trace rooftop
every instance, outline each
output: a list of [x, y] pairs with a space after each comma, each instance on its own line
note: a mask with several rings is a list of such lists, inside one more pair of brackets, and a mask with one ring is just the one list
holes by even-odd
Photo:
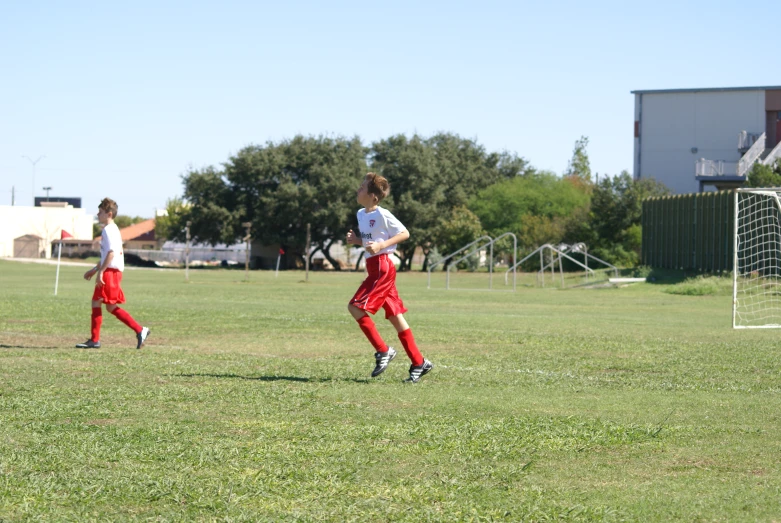
[[712, 92], [743, 91], [756, 91], [781, 90], [781, 86], [756, 86], [752, 87], [732, 87], [710, 88], [698, 88], [676, 89], [644, 90], [639, 90], [631, 91], [632, 94], [657, 94], [680, 93]]
[[121, 236], [123, 242], [130, 241], [136, 239], [148, 239], [146, 238], [139, 238], [154, 231], [155, 225], [155, 219], [149, 219], [144, 221], [131, 225], [120, 230]]
[[[149, 234], [154, 232], [155, 226], [155, 219], [148, 219], [121, 229], [120, 230], [121, 237], [123, 242], [134, 240], [143, 240], [154, 239], [154, 236]], [[94, 240], [99, 240], [101, 236], [97, 236]], [[142, 238], [145, 235], [149, 236]]]

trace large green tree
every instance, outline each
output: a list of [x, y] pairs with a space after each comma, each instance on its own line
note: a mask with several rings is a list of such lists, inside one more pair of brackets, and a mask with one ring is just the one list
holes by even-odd
[[168, 239], [176, 239], [182, 236], [182, 229], [188, 220], [182, 218], [189, 212], [189, 206], [179, 196], [166, 200], [166, 215], [156, 217], [155, 224], [155, 233], [157, 238]]
[[485, 234], [479, 218], [466, 207], [454, 207], [448, 214], [442, 217], [438, 226], [435, 241], [438, 251], [447, 253], [453, 252], [470, 243]]
[[441, 230], [444, 218], [449, 217], [455, 208], [464, 207], [478, 191], [501, 180], [515, 177], [531, 172], [530, 168], [524, 159], [510, 153], [489, 153], [475, 141], [449, 133], [439, 133], [429, 137], [397, 135], [372, 143], [371, 154], [371, 168], [386, 177], [391, 182], [391, 198], [384, 202], [409, 230], [411, 237], [409, 241], [400, 245], [398, 251], [402, 261], [402, 269], [410, 269], [413, 250], [420, 245], [426, 257], [425, 269], [430, 251], [445, 234]]
[[507, 232], [514, 232], [519, 238], [519, 246], [524, 249], [536, 248], [545, 243], [557, 243], [564, 240], [568, 227], [568, 221], [571, 217], [582, 215], [577, 211], [588, 206], [589, 195], [577, 184], [567, 178], [562, 178], [551, 172], [538, 172], [497, 183], [481, 191], [471, 200], [469, 207], [479, 218], [484, 228], [493, 238]]
[[190, 206], [178, 218], [179, 222], [191, 220], [193, 240], [214, 244], [223, 242], [230, 244], [237, 242], [245, 234], [244, 222], [252, 223], [252, 239], [267, 244], [279, 244], [290, 254], [304, 256], [307, 224], [311, 225], [311, 239], [337, 269], [341, 266], [330, 254], [330, 247], [334, 242], [343, 238], [350, 223], [350, 215], [355, 212], [355, 192], [366, 169], [366, 150], [358, 138], [297, 136], [292, 139], [245, 147], [232, 157], [218, 170], [212, 167], [191, 171], [184, 175], [184, 198]]
[[642, 201], [647, 198], [667, 195], [671, 193], [667, 187], [653, 179], [643, 179], [636, 181], [624, 170], [620, 175], [612, 177], [604, 177], [595, 185], [591, 198], [591, 206], [587, 222], [577, 232], [578, 237], [589, 245], [589, 252], [596, 256], [614, 264], [628, 266], [636, 265], [640, 261]]
[[219, 243], [233, 244], [237, 242], [241, 235], [239, 227], [241, 220], [241, 214], [236, 209], [236, 191], [232, 184], [226, 177], [223, 171], [210, 166], [205, 168], [191, 171], [183, 175], [184, 193], [184, 199], [189, 205], [185, 211], [178, 214], [179, 223], [172, 225], [173, 229], [177, 230], [176, 239], [180, 241], [184, 240], [184, 229], [186, 221], [191, 221], [191, 232], [193, 241], [215, 245]]

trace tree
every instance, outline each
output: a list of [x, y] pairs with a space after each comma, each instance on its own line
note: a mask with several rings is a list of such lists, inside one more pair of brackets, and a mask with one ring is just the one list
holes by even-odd
[[155, 234], [157, 238], [172, 240], [183, 240], [185, 235], [184, 231], [191, 206], [179, 197], [174, 197], [166, 201], [166, 215], [156, 217], [155, 224]]
[[587, 223], [578, 231], [589, 247], [589, 252], [611, 263], [629, 266], [639, 263], [640, 251], [642, 201], [647, 198], [667, 195], [671, 192], [667, 187], [653, 179], [633, 180], [629, 172], [623, 171], [620, 175], [613, 177], [605, 177], [595, 186], [591, 198], [591, 207]]
[[422, 247], [427, 263], [429, 253], [436, 244], [442, 219], [450, 214], [453, 209], [466, 206], [470, 199], [480, 190], [500, 180], [525, 175], [532, 171], [524, 159], [508, 153], [487, 153], [484, 148], [472, 140], [462, 138], [455, 134], [440, 133], [426, 139], [414, 134], [410, 139], [403, 135], [398, 135], [373, 143], [371, 150], [371, 168], [389, 179], [392, 187], [391, 198], [383, 202], [407, 227], [411, 235], [411, 239], [398, 247], [402, 270], [410, 269], [412, 254], [417, 246]]
[[[451, 210], [447, 215], [442, 217], [434, 235], [435, 245], [444, 252], [453, 252], [470, 243], [485, 234], [480, 221], [477, 216], [464, 206], [459, 206]], [[424, 261], [423, 271], [427, 269]]]
[[411, 261], [411, 255], [417, 245], [423, 245], [425, 254], [434, 242], [434, 234], [439, 221], [441, 209], [446, 198], [443, 187], [437, 184], [435, 151], [417, 134], [408, 139], [405, 135], [396, 135], [372, 144], [370, 169], [380, 173], [389, 180], [392, 194], [381, 203], [386, 207], [405, 225], [410, 233], [410, 240], [397, 246], [397, 252], [401, 260], [401, 269], [405, 270]]
[[184, 222], [191, 221], [191, 235], [194, 243], [207, 243], [213, 245], [221, 243], [232, 244], [236, 243], [241, 236], [240, 226], [241, 220], [240, 214], [236, 212], [236, 195], [230, 183], [225, 177], [224, 173], [211, 166], [198, 170], [192, 170], [183, 176], [184, 192], [184, 199], [189, 205], [187, 211], [178, 216], [180, 220], [177, 225], [179, 233], [174, 236], [178, 241], [183, 239]]
[[527, 249], [535, 248], [544, 243], [557, 243], [563, 240], [568, 227], [569, 217], [583, 215], [576, 213], [578, 209], [587, 207], [589, 200], [588, 194], [568, 179], [561, 178], [550, 172], [540, 172], [497, 183], [479, 192], [470, 202], [469, 207], [479, 218], [483, 226], [490, 235], [495, 237], [507, 232], [512, 232], [519, 236], [519, 247]]
[[581, 136], [581, 138], [575, 142], [572, 157], [565, 172], [564, 177], [569, 179], [575, 185], [580, 187], [586, 192], [590, 192], [592, 187], [590, 161], [586, 150], [589, 142], [588, 136]]
[[758, 188], [765, 187], [781, 187], [781, 160], [777, 160], [772, 166], [765, 165], [759, 162], [754, 164], [749, 172], [745, 186]]
[[341, 269], [341, 264], [330, 255], [330, 248], [335, 242], [343, 239], [356, 211], [355, 193], [366, 171], [366, 149], [357, 136], [352, 139], [299, 136], [276, 145], [268, 144], [265, 150], [248, 151], [245, 157], [234, 159], [233, 165], [227, 169], [227, 176], [245, 188], [240, 194], [239, 207], [244, 209], [245, 216], [263, 230], [252, 234], [265, 243], [278, 243], [302, 257], [305, 251], [306, 223], [311, 224], [311, 240], [337, 270]]
[[190, 172], [184, 177], [185, 199], [192, 205], [181, 219], [191, 219], [193, 238], [214, 244], [222, 242], [233, 244], [245, 234], [241, 223], [251, 222], [253, 239], [264, 244], [279, 244], [290, 254], [302, 257], [306, 250], [306, 225], [311, 223], [311, 239], [338, 270], [341, 266], [330, 254], [330, 247], [334, 242], [343, 238], [350, 223], [350, 217], [355, 211], [354, 194], [366, 169], [366, 150], [358, 138], [303, 137], [299, 135], [290, 140], [245, 147], [225, 163], [221, 172], [210, 168]]

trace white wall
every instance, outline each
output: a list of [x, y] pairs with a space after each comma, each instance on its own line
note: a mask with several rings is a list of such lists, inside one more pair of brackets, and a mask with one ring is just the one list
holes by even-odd
[[92, 240], [92, 231], [93, 217], [86, 209], [69, 207], [61, 208], [53, 208], [22, 206], [12, 206], [2, 205], [0, 209], [0, 257], [13, 257], [14, 239], [27, 234], [32, 234], [42, 237], [44, 241], [46, 256], [50, 257], [52, 240], [58, 240], [63, 229], [69, 233], [76, 239]]
[[[650, 93], [636, 94], [635, 111], [636, 118], [640, 115], [640, 138], [635, 140], [635, 178], [642, 178], [654, 178], [668, 186], [675, 193], [698, 192], [699, 185], [695, 178], [696, 161], [701, 158], [736, 162], [741, 158], [738, 149], [738, 134], [744, 130], [750, 133], [761, 133], [765, 131], [765, 90], [747, 90], [743, 91], [717, 91]], [[692, 148], [697, 148], [697, 153], [692, 153]]]

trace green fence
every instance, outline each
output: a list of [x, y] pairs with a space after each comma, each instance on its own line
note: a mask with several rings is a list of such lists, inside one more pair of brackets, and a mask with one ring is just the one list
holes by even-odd
[[727, 271], [733, 268], [734, 191], [707, 192], [646, 199], [643, 203], [642, 218], [642, 263], [651, 267], [677, 269], [694, 269], [706, 271]]

